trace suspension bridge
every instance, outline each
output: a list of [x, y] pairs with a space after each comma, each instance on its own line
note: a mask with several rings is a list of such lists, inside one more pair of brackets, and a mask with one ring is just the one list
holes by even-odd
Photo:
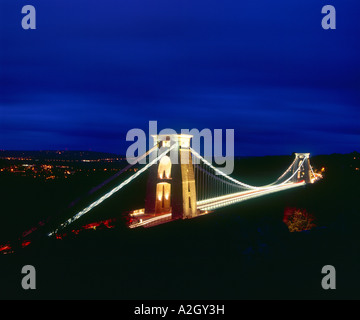
[[149, 227], [178, 219], [194, 218], [206, 214], [219, 208], [250, 199], [306, 185], [315, 182], [321, 178], [321, 174], [315, 174], [311, 165], [309, 153], [296, 153], [293, 161], [280, 177], [270, 184], [262, 186], [253, 186], [242, 182], [224, 173], [221, 169], [214, 166], [191, 147], [191, 135], [174, 134], [170, 135], [154, 135], [154, 146], [114, 176], [113, 178], [117, 177], [142, 160], [147, 159], [146, 164], [129, 177], [70, 218], [48, 233], [48, 236], [53, 236], [83, 216], [128, 185], [145, 172], [148, 171], [148, 179], [145, 204], [145, 208], [133, 211], [130, 216], [129, 228], [144, 227]]

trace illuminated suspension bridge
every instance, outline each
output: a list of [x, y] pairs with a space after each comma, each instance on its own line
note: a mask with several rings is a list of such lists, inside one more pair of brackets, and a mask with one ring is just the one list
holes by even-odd
[[47, 235], [53, 236], [86, 214], [129, 184], [146, 171], [149, 173], [145, 205], [144, 209], [135, 210], [131, 214], [130, 228], [143, 227], [149, 227], [177, 219], [193, 218], [202, 215], [219, 208], [250, 199], [306, 185], [308, 183], [313, 183], [322, 177], [313, 172], [308, 153], [296, 153], [294, 160], [284, 173], [273, 183], [263, 186], [253, 186], [242, 182], [226, 174], [220, 169], [215, 167], [207, 160], [190, 147], [191, 135], [159, 135], [154, 137], [154, 146], [147, 152], [138, 158], [110, 179], [117, 177], [122, 173], [141, 161], [147, 158], [147, 164], [92, 203], [61, 224]]

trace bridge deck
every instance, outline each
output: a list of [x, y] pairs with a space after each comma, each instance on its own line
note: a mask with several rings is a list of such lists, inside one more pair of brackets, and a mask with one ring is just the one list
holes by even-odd
[[210, 210], [226, 206], [235, 203], [257, 197], [293, 188], [305, 185], [304, 181], [293, 183], [289, 183], [282, 185], [276, 186], [269, 188], [260, 188], [256, 190], [246, 191], [241, 192], [209, 199], [203, 201], [199, 201], [197, 204], [198, 209], [203, 210]]
[[[304, 186], [306, 182], [302, 181], [303, 182], [291, 183], [285, 184], [280, 186], [276, 186], [269, 188], [262, 188], [257, 190], [247, 191], [237, 193], [219, 197], [197, 202], [198, 209], [202, 212], [222, 207], [239, 202], [247, 200], [265, 195], [297, 187]], [[137, 216], [136, 220], [129, 225], [130, 228], [143, 227], [150, 227], [172, 221], [172, 213], [158, 214], [157, 215], [145, 213]]]

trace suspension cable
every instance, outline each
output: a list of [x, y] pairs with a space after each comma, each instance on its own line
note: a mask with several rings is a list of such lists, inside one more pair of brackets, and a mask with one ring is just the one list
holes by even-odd
[[48, 236], [51, 236], [58, 232], [59, 227], [60, 228], [64, 228], [97, 206], [110, 197], [115, 193], [121, 189], [136, 178], [142, 173], [164, 156], [172, 150], [177, 144], [176, 142], [175, 144], [156, 158], [150, 162], [141, 169], [139, 170], [130, 177], [121, 183], [116, 187], [88, 206], [63, 223], [55, 230], [49, 233]]
[[[238, 185], [242, 186], [244, 188], [256, 190], [265, 188], [270, 189], [275, 187], [286, 183], [294, 177], [300, 169], [304, 163], [307, 158], [304, 158], [303, 160], [295, 172], [288, 179], [283, 182], [279, 184], [274, 186], [273, 184], [258, 187], [249, 185], [239, 181], [225, 174], [220, 170], [216, 168], [194, 150], [190, 148], [191, 151], [194, 156], [201, 160], [208, 166], [214, 170], [219, 175], [221, 175], [231, 181]], [[289, 171], [291, 167], [290, 167], [286, 170]]]

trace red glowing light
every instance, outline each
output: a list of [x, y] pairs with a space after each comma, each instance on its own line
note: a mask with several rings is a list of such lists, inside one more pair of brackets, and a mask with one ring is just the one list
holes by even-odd
[[26, 247], [32, 242], [30, 241], [23, 241], [22, 244], [22, 248]]
[[0, 252], [11, 250], [11, 249], [10, 245], [6, 244], [7, 245], [0, 245]]
[[[115, 219], [108, 219], [106, 220], [95, 222], [85, 225], [78, 229], [75, 229], [71, 230], [71, 233], [77, 235], [81, 232], [85, 230], [96, 230], [100, 227], [105, 227], [109, 229], [114, 228], [114, 222], [117, 220]], [[67, 236], [67, 234], [65, 233], [63, 234], [56, 234], [55, 237], [60, 240]]]

